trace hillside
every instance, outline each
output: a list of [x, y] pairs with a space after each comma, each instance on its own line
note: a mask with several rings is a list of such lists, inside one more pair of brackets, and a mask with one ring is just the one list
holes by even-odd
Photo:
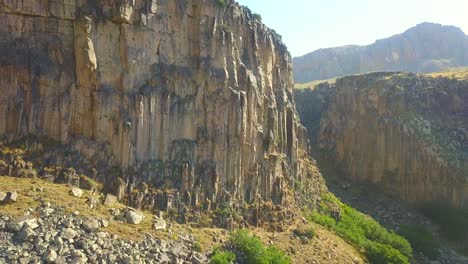
[[347, 75], [381, 71], [435, 72], [454, 67], [468, 66], [468, 38], [462, 30], [456, 27], [430, 23], [422, 23], [400, 34], [384, 39], [378, 40], [374, 43], [366, 46], [347, 46], [332, 48], [320, 49], [306, 55], [293, 59], [293, 67], [294, 79], [296, 83], [306, 83], [311, 81], [328, 79]]

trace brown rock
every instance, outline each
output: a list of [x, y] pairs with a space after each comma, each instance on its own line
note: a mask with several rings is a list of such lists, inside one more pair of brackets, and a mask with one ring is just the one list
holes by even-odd
[[104, 201], [104, 205], [108, 206], [112, 206], [114, 204], [118, 202], [118, 201], [117, 197], [111, 194], [107, 194], [105, 199]]

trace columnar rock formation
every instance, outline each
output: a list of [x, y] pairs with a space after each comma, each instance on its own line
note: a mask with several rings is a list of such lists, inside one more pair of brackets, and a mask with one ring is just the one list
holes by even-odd
[[308, 151], [304, 128], [300, 125], [293, 101], [291, 59], [279, 36], [257, 20], [249, 10], [230, 0], [224, 6], [213, 0], [130, 0], [112, 1], [108, 0], [18, 1], [0, 0], [1, 37], [0, 42], [0, 133], [11, 141], [29, 135], [48, 138], [68, 144], [92, 161], [103, 161], [134, 171], [117, 180], [117, 175], [100, 175], [107, 186], [117, 182], [116, 189], [133, 189], [140, 182], [150, 183], [157, 187], [169, 189], [173, 188], [197, 201], [217, 202], [225, 191], [240, 201], [271, 200], [274, 204], [285, 205], [286, 184], [311, 174], [305, 171], [302, 160], [298, 158], [299, 153]]
[[468, 81], [444, 77], [435, 78], [422, 75], [399, 73], [375, 73], [341, 78], [334, 83], [324, 83], [317, 86], [312, 90], [297, 90], [296, 95], [298, 110], [304, 123], [310, 132], [310, 137], [317, 149], [329, 153], [336, 164], [342, 164], [347, 177], [353, 180], [370, 182], [381, 186], [386, 190], [411, 202], [443, 202], [458, 206], [468, 206]]

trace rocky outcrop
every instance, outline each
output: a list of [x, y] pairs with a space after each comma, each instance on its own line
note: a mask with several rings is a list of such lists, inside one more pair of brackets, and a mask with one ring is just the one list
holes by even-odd
[[[318, 171], [310, 171], [306, 161], [298, 157], [308, 149], [304, 128], [300, 124], [292, 97], [291, 58], [279, 36], [265, 26], [247, 9], [230, 0], [224, 6], [213, 0], [190, 0], [168, 1], [157, 0], [93, 1], [2, 1], [0, 5], [0, 20], [3, 26], [0, 41], [0, 133], [10, 142], [28, 135], [59, 142], [87, 158], [87, 164], [96, 168], [92, 175], [120, 199], [134, 189], [129, 199], [142, 206], [171, 205], [171, 201], [183, 201], [195, 205], [208, 201], [214, 205], [226, 199], [224, 193], [229, 194], [236, 201], [252, 203], [258, 200], [272, 201], [274, 205], [288, 205], [288, 184], [311, 176], [320, 182]], [[63, 163], [71, 154], [51, 155], [50, 159]], [[136, 188], [143, 182], [162, 191]], [[77, 177], [64, 174], [63, 182], [69, 182]], [[117, 170], [102, 173], [101, 166]], [[322, 188], [316, 185], [309, 193]]]
[[460, 207], [468, 207], [468, 81], [454, 78], [439, 77], [402, 73], [374, 73], [362, 75], [343, 77], [334, 82], [321, 84], [312, 89], [300, 90], [296, 91], [298, 110], [305, 125], [309, 128], [310, 136], [316, 149], [343, 167], [346, 176], [352, 180], [377, 184], [390, 193], [395, 194], [408, 201], [420, 203], [431, 202], [444, 202]]
[[399, 71], [422, 72], [431, 72], [443, 70], [450, 68], [468, 65], [468, 38], [462, 30], [456, 27], [430, 23], [422, 23], [400, 34], [384, 39], [378, 40], [374, 43], [366, 46], [357, 46], [353, 45], [333, 48], [320, 49], [300, 57], [294, 58], [294, 78], [296, 83], [305, 83], [316, 80], [323, 80], [348, 75], [379, 71]]

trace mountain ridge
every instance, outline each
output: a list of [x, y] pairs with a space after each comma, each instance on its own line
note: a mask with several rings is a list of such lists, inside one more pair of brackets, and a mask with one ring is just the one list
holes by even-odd
[[369, 45], [349, 45], [320, 49], [293, 59], [293, 72], [296, 83], [305, 83], [310, 81], [328, 79], [353, 74], [357, 74], [375, 71], [401, 71], [424, 72], [433, 72], [447, 69], [447, 68], [464, 66], [468, 65], [468, 37], [459, 27], [423, 22], [403, 32], [384, 39], [380, 39]]

